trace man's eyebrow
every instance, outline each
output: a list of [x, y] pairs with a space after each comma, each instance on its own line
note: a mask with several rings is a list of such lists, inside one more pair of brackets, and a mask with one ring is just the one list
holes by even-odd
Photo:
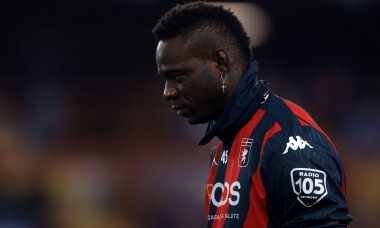
[[158, 72], [159, 77], [160, 76], [167, 77], [171, 75], [173, 73], [175, 73], [183, 70], [179, 69], [169, 69], [161, 72]]

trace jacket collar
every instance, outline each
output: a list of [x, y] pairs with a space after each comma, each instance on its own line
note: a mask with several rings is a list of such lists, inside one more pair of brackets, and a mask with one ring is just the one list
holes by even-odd
[[253, 61], [246, 72], [239, 82], [230, 99], [227, 106], [222, 113], [218, 120], [214, 120], [210, 121], [204, 137], [200, 140], [199, 145], [206, 145], [216, 135], [220, 140], [225, 141], [233, 137], [252, 117], [259, 107], [265, 100], [270, 92], [269, 84], [265, 81], [258, 81], [257, 78], [258, 65], [256, 61]]

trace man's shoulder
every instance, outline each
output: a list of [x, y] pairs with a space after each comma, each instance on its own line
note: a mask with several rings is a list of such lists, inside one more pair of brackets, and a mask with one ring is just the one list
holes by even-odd
[[301, 107], [291, 101], [278, 96], [274, 94], [270, 94], [272, 95], [267, 99], [265, 103], [262, 104], [260, 108], [266, 111], [266, 112], [275, 122], [279, 124], [282, 129], [291, 128], [295, 126], [313, 126], [319, 129], [319, 128], [313, 119], [310, 114]]
[[318, 126], [311, 116], [302, 108], [296, 104], [290, 101], [273, 94], [272, 94], [260, 108], [270, 117], [272, 123], [274, 123], [275, 130], [268, 139], [270, 139], [272, 146], [276, 145], [281, 147], [282, 151], [286, 152], [286, 147], [283, 149], [284, 145], [295, 143], [295, 145], [302, 143], [311, 141], [321, 143], [322, 141], [325, 147], [331, 147], [332, 152], [336, 150], [332, 142], [322, 129]]

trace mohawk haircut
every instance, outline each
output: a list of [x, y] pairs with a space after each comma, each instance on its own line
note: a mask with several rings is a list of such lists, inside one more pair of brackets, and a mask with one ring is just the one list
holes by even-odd
[[249, 38], [241, 23], [237, 17], [229, 10], [224, 9], [223, 7], [203, 2], [193, 2], [175, 6], [162, 16], [152, 31], [157, 41], [163, 40], [182, 35], [185, 44], [197, 55], [204, 58], [212, 58], [212, 52], [219, 48], [223, 48], [228, 52], [240, 58], [244, 66], [248, 67], [252, 59], [252, 55], [249, 45]]

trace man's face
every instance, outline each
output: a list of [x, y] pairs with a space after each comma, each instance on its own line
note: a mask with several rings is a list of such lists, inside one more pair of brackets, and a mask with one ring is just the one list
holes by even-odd
[[160, 41], [157, 47], [156, 55], [156, 59], [159, 75], [165, 78], [165, 87], [163, 93], [164, 98], [171, 101], [172, 107], [180, 115], [185, 117], [190, 124], [205, 123], [213, 119], [217, 119], [224, 108], [223, 95], [221, 87], [220, 73], [217, 62], [210, 60], [206, 60], [196, 56], [190, 51], [191, 49], [185, 46], [181, 35], [176, 37]]

